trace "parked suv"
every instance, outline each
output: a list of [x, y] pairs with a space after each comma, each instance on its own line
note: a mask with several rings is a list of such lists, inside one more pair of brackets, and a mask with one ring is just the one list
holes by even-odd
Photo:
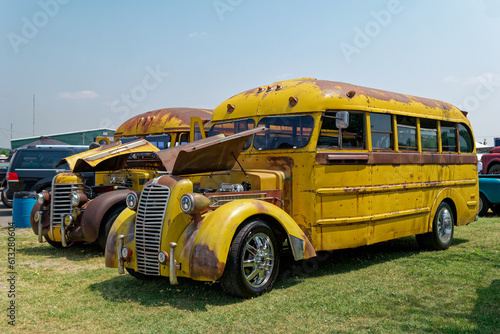
[[70, 146], [64, 145], [50, 146], [40, 145], [38, 146], [18, 149], [12, 158], [8, 168], [6, 177], [7, 181], [6, 185], [2, 192], [1, 197], [3, 204], [12, 208], [13, 196], [15, 192], [28, 191], [40, 192], [46, 189], [50, 189], [53, 177], [60, 171], [65, 171], [69, 170], [67, 163], [56, 168], [56, 164], [63, 158], [88, 150], [89, 146]]

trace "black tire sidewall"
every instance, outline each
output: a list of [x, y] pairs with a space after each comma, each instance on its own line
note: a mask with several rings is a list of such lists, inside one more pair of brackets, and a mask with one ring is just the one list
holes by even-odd
[[483, 208], [477, 213], [481, 216], [485, 216], [488, 211], [490, 205], [489, 202], [486, 198], [481, 192], [480, 194], [480, 201], [482, 201]]
[[488, 174], [500, 174], [500, 165], [496, 164], [492, 166], [491, 166], [488, 171]]
[[[228, 258], [229, 265], [225, 269], [233, 272], [231, 273], [225, 272], [226, 279], [228, 279], [227, 274], [236, 281], [230, 283], [235, 287], [237, 296], [248, 298], [257, 296], [271, 290], [275, 283], [279, 272], [279, 260], [280, 260], [278, 243], [275, 235], [271, 228], [262, 220], [254, 220], [249, 223], [239, 231], [233, 241]], [[274, 263], [271, 275], [268, 280], [263, 286], [256, 288], [249, 285], [246, 279], [242, 264], [245, 247], [248, 241], [257, 233], [263, 233], [268, 236], [273, 247], [274, 257]], [[238, 248], [235, 256], [233, 259], [232, 253], [233, 247], [237, 245]]]
[[114, 222], [118, 216], [126, 207], [127, 206], [119, 206], [112, 209], [106, 214], [101, 222], [101, 224], [99, 230], [99, 234], [97, 239], [98, 243], [103, 250], [105, 250], [106, 246], [107, 238], [109, 234], [109, 232]]
[[[442, 250], [449, 248], [452, 243], [454, 234], [454, 230], [455, 218], [453, 212], [450, 205], [446, 202], [442, 202], [438, 207], [434, 218], [433, 225], [433, 236], [434, 248]], [[447, 209], [451, 216], [452, 221], [451, 230], [451, 234], [450, 238], [448, 242], [444, 243], [439, 235], [439, 229], [438, 222], [440, 214], [443, 209]]]

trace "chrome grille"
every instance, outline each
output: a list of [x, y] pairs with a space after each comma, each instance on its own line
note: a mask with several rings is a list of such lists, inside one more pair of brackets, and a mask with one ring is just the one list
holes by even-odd
[[137, 269], [141, 274], [156, 276], [160, 275], [160, 268], [157, 256], [160, 250], [162, 227], [166, 209], [169, 199], [170, 189], [166, 186], [153, 183], [146, 186], [143, 190], [138, 207], [137, 212], [135, 230], [135, 241], [137, 265]]
[[60, 227], [64, 219], [64, 216], [72, 213], [73, 209], [69, 195], [73, 192], [79, 191], [80, 192], [84, 192], [84, 187], [83, 183], [76, 183], [62, 184], [53, 182], [51, 192], [51, 204], [50, 219], [54, 227], [58, 226]]

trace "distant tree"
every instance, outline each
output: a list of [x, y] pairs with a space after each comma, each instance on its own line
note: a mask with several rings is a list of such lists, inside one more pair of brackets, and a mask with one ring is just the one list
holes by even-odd
[[0, 155], [3, 155], [8, 156], [8, 153], [6, 149], [4, 148], [3, 147], [0, 151]]

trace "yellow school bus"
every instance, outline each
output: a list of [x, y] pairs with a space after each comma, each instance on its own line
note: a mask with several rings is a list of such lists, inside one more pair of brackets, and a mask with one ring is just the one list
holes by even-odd
[[115, 132], [114, 143], [100, 147], [63, 159], [60, 164], [67, 163], [72, 172], [58, 174], [53, 178], [51, 190], [38, 194], [38, 200], [31, 213], [31, 226], [41, 243], [44, 239], [53, 247], [66, 247], [75, 242], [97, 242], [104, 250], [109, 230], [116, 216], [126, 207], [125, 200], [129, 190], [141, 191], [146, 182], [158, 175], [165, 168], [154, 153], [165, 148], [178, 146], [205, 137], [212, 111], [207, 109], [183, 108], [168, 108], [146, 112], [131, 118], [122, 124]]
[[224, 291], [235, 296], [252, 297], [270, 290], [276, 281], [281, 255], [288, 253], [296, 260], [312, 258], [320, 251], [357, 247], [402, 237], [415, 235], [419, 245], [426, 249], [443, 250], [451, 246], [455, 227], [476, 221], [478, 209], [478, 181], [474, 137], [466, 113], [445, 102], [341, 83], [305, 78], [278, 82], [246, 91], [227, 99], [214, 110], [208, 138], [180, 147], [157, 152], [169, 174], [156, 177], [146, 185], [140, 197], [133, 193], [128, 194], [127, 207], [118, 217], [108, 237], [106, 248], [106, 266], [118, 268], [119, 273], [127, 271], [135, 277], [167, 276], [174, 285], [180, 276], [202, 281], [219, 281]]

